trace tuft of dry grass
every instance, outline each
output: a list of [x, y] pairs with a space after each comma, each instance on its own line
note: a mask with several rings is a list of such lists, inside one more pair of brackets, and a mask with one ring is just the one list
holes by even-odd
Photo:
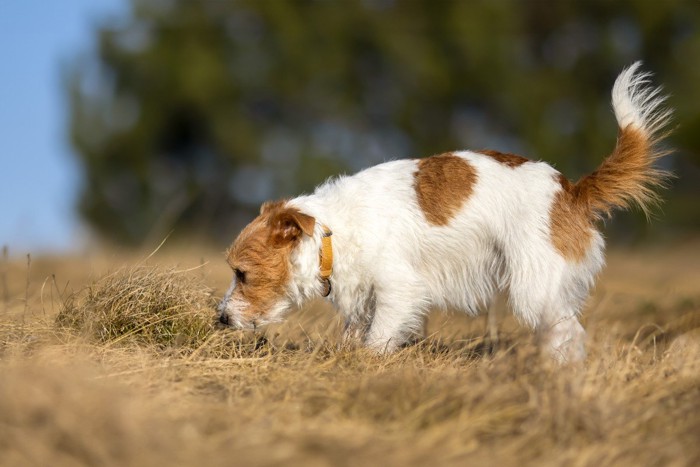
[[232, 358], [263, 353], [269, 350], [269, 343], [263, 334], [255, 335], [223, 329], [217, 325], [215, 318], [215, 308], [217, 301], [212, 289], [203, 282], [202, 278], [192, 275], [189, 270], [179, 270], [173, 267], [139, 266], [125, 267], [96, 279], [78, 292], [69, 294], [63, 301], [55, 320], [56, 326], [92, 343], [110, 346], [123, 346], [136, 345], [161, 351], [165, 350], [180, 355]]
[[[691, 466], [700, 464], [700, 273], [697, 249], [680, 246], [671, 251], [611, 255], [609, 268], [586, 314], [590, 354], [583, 367], [559, 367], [542, 358], [532, 338], [500, 309], [495, 310], [496, 336], [485, 317], [474, 319], [440, 314], [431, 317], [429, 339], [391, 355], [377, 356], [365, 350], [338, 346], [338, 322], [320, 303], [291, 316], [285, 325], [268, 329], [264, 337], [220, 330], [214, 326], [212, 283], [223, 290], [229, 278], [225, 266], [183, 271], [166, 265], [126, 267], [96, 279], [82, 276], [78, 293], [53, 293], [58, 305], [53, 312], [43, 278], [62, 269], [37, 259], [29, 274], [9, 276], [10, 300], [0, 322], [0, 465], [212, 465], [444, 465]], [[80, 271], [81, 260], [66, 260], [63, 270]], [[10, 270], [22, 273], [21, 264]]]
[[152, 266], [138, 266], [130, 268], [124, 268], [107, 275], [88, 285], [82, 293], [72, 294], [66, 299], [56, 318], [57, 325], [73, 330], [98, 343], [134, 342], [146, 345], [153, 345], [160, 348], [172, 346], [190, 348], [199, 346], [213, 331], [213, 309], [215, 302], [211, 289], [174, 269], [163, 270]]

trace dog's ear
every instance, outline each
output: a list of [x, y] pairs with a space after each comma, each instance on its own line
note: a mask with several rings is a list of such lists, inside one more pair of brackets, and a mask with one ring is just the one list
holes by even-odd
[[270, 224], [272, 228], [272, 237], [277, 246], [298, 240], [303, 235], [313, 236], [315, 224], [315, 218], [299, 211], [293, 208], [285, 208], [271, 214]]

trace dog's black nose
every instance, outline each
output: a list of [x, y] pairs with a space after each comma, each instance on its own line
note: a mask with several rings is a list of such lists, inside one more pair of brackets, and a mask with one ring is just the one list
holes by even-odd
[[229, 319], [227, 314], [226, 313], [222, 313], [219, 318], [220, 323], [227, 325], [229, 324]]

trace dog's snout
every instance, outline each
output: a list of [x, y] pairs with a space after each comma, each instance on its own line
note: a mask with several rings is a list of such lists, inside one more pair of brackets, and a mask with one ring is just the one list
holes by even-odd
[[229, 319], [227, 314], [222, 312], [219, 318], [219, 322], [225, 325], [229, 325]]

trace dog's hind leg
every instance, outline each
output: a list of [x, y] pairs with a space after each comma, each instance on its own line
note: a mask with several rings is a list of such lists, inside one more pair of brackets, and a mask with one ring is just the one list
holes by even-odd
[[508, 286], [510, 307], [517, 318], [537, 332], [548, 353], [556, 360], [563, 363], [581, 361], [585, 358], [585, 332], [578, 318], [596, 274], [602, 265], [602, 247], [595, 245], [587, 257], [578, 262], [569, 262], [555, 252], [543, 248], [539, 250], [537, 255], [527, 254], [511, 254], [507, 261], [510, 273]]
[[[578, 319], [581, 304], [572, 302], [563, 298], [566, 294], [556, 292], [557, 285], [553, 284], [555, 292], [544, 296], [539, 296], [532, 292], [537, 289], [534, 285], [526, 292], [520, 291], [515, 293], [511, 292], [510, 305], [516, 317], [537, 332], [539, 339], [545, 350], [556, 360], [562, 363], [582, 361], [586, 358], [585, 345], [585, 332]], [[554, 283], [559, 282], [552, 279]]]
[[554, 322], [550, 322], [546, 321], [540, 324], [537, 330], [541, 337], [546, 350], [555, 360], [561, 363], [571, 363], [583, 361], [586, 356], [585, 344], [586, 334], [578, 319], [578, 312], [571, 310], [565, 310], [560, 318]]

